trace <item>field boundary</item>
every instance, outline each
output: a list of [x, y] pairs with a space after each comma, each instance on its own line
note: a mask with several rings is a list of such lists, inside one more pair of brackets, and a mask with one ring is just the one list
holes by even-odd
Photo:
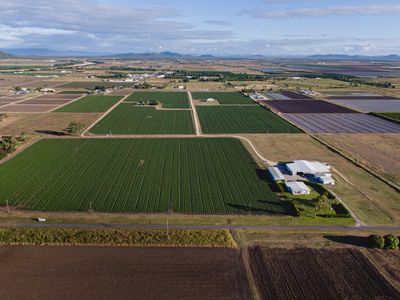
[[91, 129], [98, 123], [108, 115], [112, 111], [123, 102], [126, 98], [130, 96], [130, 95], [131, 94], [127, 95], [122, 98], [116, 103], [112, 106], [101, 116], [94, 122], [82, 132], [81, 137], [84, 137], [87, 132]]
[[46, 112], [46, 113], [53, 112], [56, 110], [57, 110], [65, 106], [73, 103], [77, 101], [82, 99], [87, 96], [87, 94], [83, 94], [82, 96], [78, 98], [66, 103], [61, 105]]
[[192, 112], [192, 116], [194, 124], [196, 136], [201, 136], [202, 134], [201, 126], [200, 123], [197, 112], [196, 107], [195, 107], [192, 95], [190, 91], [187, 92], [188, 95], [191, 108]]

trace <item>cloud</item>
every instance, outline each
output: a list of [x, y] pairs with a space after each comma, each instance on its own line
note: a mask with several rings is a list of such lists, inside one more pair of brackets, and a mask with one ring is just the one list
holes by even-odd
[[259, 18], [279, 18], [302, 17], [319, 17], [331, 15], [353, 15], [357, 14], [362, 15], [387, 14], [400, 14], [400, 5], [382, 4], [378, 5], [352, 6], [329, 7], [325, 8], [306, 8], [290, 10], [282, 11], [274, 11], [250, 13], [252, 15]]
[[203, 23], [211, 25], [224, 26], [232, 25], [232, 22], [220, 20], [207, 20], [203, 21]]

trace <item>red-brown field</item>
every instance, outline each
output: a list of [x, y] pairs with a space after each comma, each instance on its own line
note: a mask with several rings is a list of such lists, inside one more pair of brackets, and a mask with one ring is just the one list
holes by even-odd
[[46, 112], [59, 106], [58, 104], [52, 105], [25, 105], [11, 104], [13, 105], [9, 105], [0, 107], [0, 111], [3, 112]]
[[2, 246], [0, 250], [0, 299], [7, 299], [250, 299], [251, 295], [247, 279], [240, 255], [238, 250], [225, 248], [141, 248], [54, 246]]
[[250, 249], [250, 259], [251, 267], [259, 292], [263, 299], [394, 299], [398, 299], [400, 295], [395, 289], [379, 272], [360, 251], [352, 249], [339, 249], [333, 250], [300, 248], [287, 250], [255, 247]]

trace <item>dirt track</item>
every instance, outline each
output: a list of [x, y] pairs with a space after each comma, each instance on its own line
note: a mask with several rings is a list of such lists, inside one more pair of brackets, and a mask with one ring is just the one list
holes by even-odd
[[63, 247], [59, 246], [31, 247], [24, 246], [18, 247], [0, 247], [0, 299], [164, 299], [250, 299], [250, 292], [245, 273], [238, 250], [234, 249], [208, 248], [128, 248], [106, 247]]

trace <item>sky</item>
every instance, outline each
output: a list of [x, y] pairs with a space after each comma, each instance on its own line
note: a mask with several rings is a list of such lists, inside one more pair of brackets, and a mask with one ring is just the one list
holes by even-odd
[[275, 56], [322, 54], [335, 53], [373, 55], [400, 54], [400, 0], [340, 0], [336, 1], [322, 0], [149, 0], [64, 0], [60, 1], [48, 0], [0, 0], [0, 49], [31, 48], [43, 48], [60, 51], [77, 51], [95, 53], [133, 53], [170, 51], [189, 54], [201, 54], [224, 55], [230, 54], [243, 55], [257, 54]]

